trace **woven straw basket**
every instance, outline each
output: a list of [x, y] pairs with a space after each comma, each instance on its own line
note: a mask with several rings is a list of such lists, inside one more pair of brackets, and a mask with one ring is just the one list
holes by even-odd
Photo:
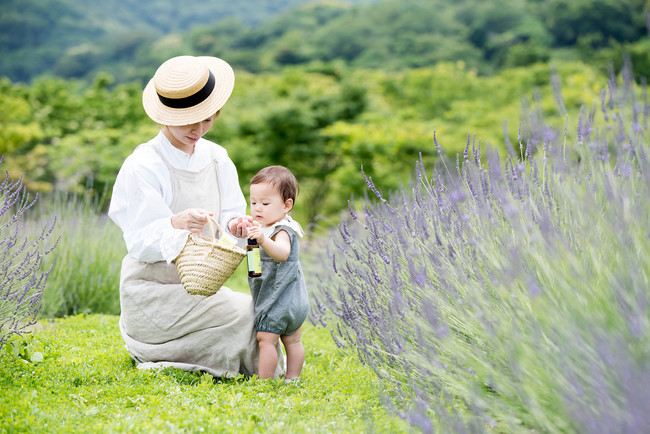
[[[233, 273], [246, 255], [246, 251], [237, 246], [228, 246], [218, 243], [217, 239], [205, 237], [192, 232], [188, 237], [186, 244], [175, 261], [181, 282], [188, 293], [195, 295], [202, 295], [207, 296], [215, 294]], [[223, 237], [223, 230], [215, 219], [211, 217], [207, 220], [210, 227], [210, 233], [214, 234], [214, 224]]]

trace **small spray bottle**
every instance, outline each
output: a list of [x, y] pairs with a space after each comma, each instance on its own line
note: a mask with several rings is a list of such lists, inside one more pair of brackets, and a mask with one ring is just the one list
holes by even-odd
[[246, 248], [247, 254], [248, 276], [251, 277], [260, 277], [262, 274], [261, 262], [260, 251], [260, 247], [256, 240], [257, 239], [250, 239], [249, 237]]

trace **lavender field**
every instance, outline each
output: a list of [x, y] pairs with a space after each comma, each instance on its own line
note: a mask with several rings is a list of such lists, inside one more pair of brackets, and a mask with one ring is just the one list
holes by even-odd
[[349, 213], [327, 242], [312, 247], [326, 268], [309, 270], [315, 290], [312, 321], [330, 329], [337, 346], [350, 349], [381, 378], [388, 379], [396, 387], [385, 403], [425, 432], [536, 432], [641, 433], [650, 425], [650, 325], [648, 308], [650, 286], [650, 178], [647, 88], [634, 81], [629, 67], [603, 85], [600, 101], [561, 126], [548, 126], [538, 110], [524, 116], [519, 126], [519, 143], [507, 145], [509, 155], [499, 154], [468, 135], [466, 150], [453, 161], [444, 161], [444, 137], [432, 137], [441, 159], [433, 169], [417, 163], [411, 184], [398, 191], [382, 192], [381, 183], [365, 176], [370, 197], [350, 203]]

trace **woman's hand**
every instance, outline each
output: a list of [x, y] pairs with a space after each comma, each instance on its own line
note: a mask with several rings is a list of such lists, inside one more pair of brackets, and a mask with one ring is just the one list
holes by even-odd
[[191, 208], [180, 212], [172, 216], [171, 219], [172, 226], [177, 229], [183, 229], [198, 233], [202, 231], [208, 220], [208, 217], [213, 215], [213, 213], [199, 208]]
[[248, 236], [248, 230], [251, 226], [253, 220], [251, 216], [241, 216], [243, 217], [232, 218], [228, 223], [228, 229], [235, 237], [244, 238]]

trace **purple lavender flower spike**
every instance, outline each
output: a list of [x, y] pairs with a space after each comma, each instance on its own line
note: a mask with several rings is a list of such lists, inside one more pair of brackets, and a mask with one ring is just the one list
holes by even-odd
[[[0, 184], [0, 200], [2, 204], [0, 208], [0, 247], [0, 297], [2, 309], [0, 316], [0, 350], [13, 336], [21, 336], [28, 333], [28, 327], [36, 323], [36, 319], [41, 307], [42, 296], [49, 276], [55, 265], [56, 261], [47, 269], [43, 269], [43, 258], [52, 252], [58, 243], [58, 238], [49, 246], [42, 248], [42, 244], [52, 235], [56, 220], [49, 226], [45, 225], [35, 239], [22, 238], [21, 232], [24, 228], [24, 218], [26, 213], [37, 202], [38, 194], [32, 200], [24, 188], [22, 175], [16, 180], [11, 180], [5, 170], [6, 176]], [[0, 157], [1, 163], [5, 157]]]
[[361, 170], [363, 178], [367, 185], [379, 199], [384, 200], [384, 199], [380, 193], [375, 186], [370, 176], [367, 176], [363, 170], [363, 166], [361, 166]]
[[433, 134], [433, 138], [435, 146], [437, 153], [439, 156], [442, 155], [441, 149], [436, 137], [436, 131], [434, 130]]
[[352, 208], [352, 204], [350, 200], [348, 200], [348, 209], [351, 217], [355, 220], [357, 220], [358, 217]]

